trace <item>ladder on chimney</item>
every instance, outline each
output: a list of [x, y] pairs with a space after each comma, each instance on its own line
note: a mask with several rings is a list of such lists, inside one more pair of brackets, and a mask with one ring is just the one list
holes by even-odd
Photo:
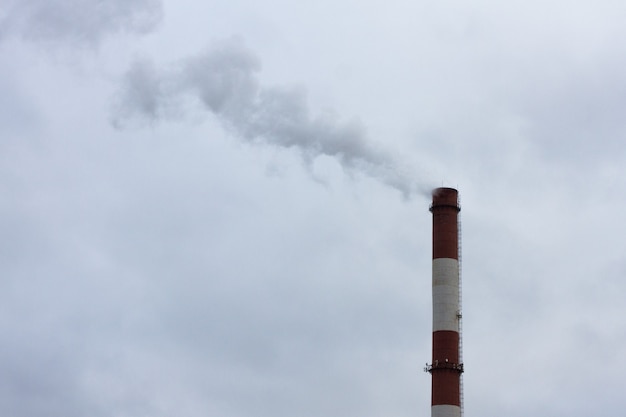
[[[462, 235], [461, 218], [459, 212], [458, 219], [458, 269], [459, 299], [457, 315], [459, 336], [459, 364], [463, 364], [463, 345], [462, 322], [462, 250]], [[460, 383], [459, 388], [461, 417], [463, 417], [464, 413], [463, 373], [460, 373]], [[459, 206], [460, 204], [460, 195], [459, 197]]]

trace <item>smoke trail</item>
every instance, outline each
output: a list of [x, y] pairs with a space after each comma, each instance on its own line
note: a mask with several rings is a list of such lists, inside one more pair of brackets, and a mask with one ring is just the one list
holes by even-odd
[[186, 95], [196, 98], [234, 135], [250, 142], [259, 142], [299, 150], [305, 160], [311, 162], [316, 156], [325, 155], [336, 158], [346, 171], [366, 173], [401, 191], [406, 198], [418, 192], [426, 194], [431, 188], [412, 180], [399, 169], [398, 164], [389, 154], [375, 147], [368, 141], [362, 128], [355, 124], [340, 124], [328, 117], [311, 117], [303, 92], [294, 89], [266, 88], [260, 86], [255, 74], [260, 70], [260, 62], [239, 40], [229, 40], [216, 45], [205, 53], [181, 62], [175, 68], [160, 72], [148, 61], [137, 61], [125, 75], [124, 84], [117, 101], [113, 119], [114, 126], [121, 128], [136, 120], [152, 123], [164, 118], [176, 117], [177, 106]]
[[26, 39], [46, 42], [59, 41], [97, 45], [105, 36], [116, 33], [133, 33], [142, 34], [152, 31], [161, 20], [162, 16], [162, 7], [161, 0], [4, 0], [0, 8], [0, 40], [4, 37], [15, 35]]

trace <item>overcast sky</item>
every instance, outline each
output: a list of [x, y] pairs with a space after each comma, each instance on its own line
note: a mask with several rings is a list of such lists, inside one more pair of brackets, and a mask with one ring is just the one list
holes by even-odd
[[14, 417], [413, 417], [430, 415], [430, 375], [422, 371], [431, 354], [431, 222], [429, 189], [444, 185], [460, 189], [462, 209], [464, 403], [466, 417], [586, 416], [612, 417], [623, 412], [626, 336], [626, 255], [623, 242], [626, 235], [626, 3], [610, 0], [581, 1], [321, 0], [314, 2], [231, 0], [0, 0], [0, 415]]

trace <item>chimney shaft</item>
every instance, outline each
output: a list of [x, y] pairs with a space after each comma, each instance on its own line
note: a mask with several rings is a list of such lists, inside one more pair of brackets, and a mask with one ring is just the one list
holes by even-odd
[[461, 375], [463, 368], [460, 358], [460, 327], [461, 313], [460, 309], [459, 260], [459, 231], [458, 214], [460, 210], [457, 190], [450, 188], [438, 188], [433, 191], [431, 210], [433, 217], [433, 241], [432, 288], [433, 310], [432, 363], [425, 368], [432, 376], [431, 417], [461, 417]]

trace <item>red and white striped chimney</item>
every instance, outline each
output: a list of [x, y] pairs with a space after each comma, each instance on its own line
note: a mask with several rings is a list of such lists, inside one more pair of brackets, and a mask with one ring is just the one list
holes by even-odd
[[458, 214], [460, 210], [457, 190], [452, 188], [438, 188], [433, 190], [431, 210], [433, 217], [433, 255], [432, 278], [433, 316], [433, 330], [432, 363], [425, 368], [432, 376], [431, 417], [460, 417], [462, 413], [461, 384], [461, 375], [464, 369], [460, 359], [460, 321], [461, 317], [460, 304], [459, 245], [459, 230]]

